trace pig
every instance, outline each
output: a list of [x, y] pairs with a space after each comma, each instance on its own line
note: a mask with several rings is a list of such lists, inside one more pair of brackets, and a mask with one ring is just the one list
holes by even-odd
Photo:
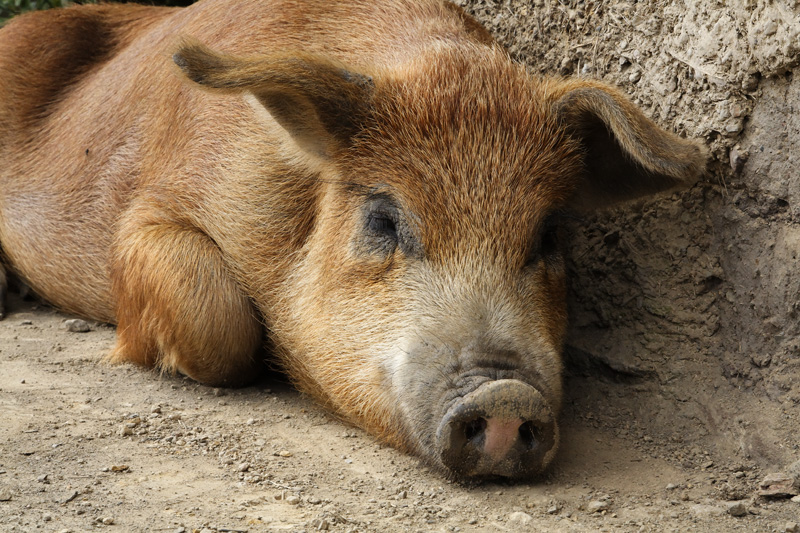
[[558, 449], [566, 310], [565, 262], [559, 236], [565, 213], [608, 206], [694, 182], [704, 172], [705, 149], [658, 127], [617, 90], [596, 81], [533, 76], [460, 8], [441, 0], [202, 0], [187, 8], [100, 4], [21, 15], [0, 30], [0, 291], [9, 273], [66, 313], [116, 325], [116, 343], [107, 359], [182, 374], [215, 387], [250, 383], [267, 357], [279, 363], [298, 387], [335, 415], [460, 480], [533, 478], [550, 464]]

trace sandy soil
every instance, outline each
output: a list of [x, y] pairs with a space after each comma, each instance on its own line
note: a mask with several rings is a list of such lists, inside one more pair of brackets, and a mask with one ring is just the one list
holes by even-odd
[[[377, 443], [371, 437], [328, 416], [276, 376], [268, 376], [256, 386], [237, 390], [212, 389], [181, 378], [166, 377], [134, 367], [104, 365], [98, 361], [113, 343], [114, 329], [94, 323], [88, 333], [67, 332], [63, 316], [45, 306], [15, 299], [0, 332], [0, 531], [317, 531], [700, 531], [786, 531], [800, 516], [800, 503], [789, 499], [767, 500], [754, 495], [763, 472], [751, 464], [721, 462], [702, 450], [645, 435], [636, 419], [602, 399], [635, 393], [637, 386], [583, 377], [575, 370], [568, 380], [569, 397], [564, 415], [564, 447], [551, 473], [532, 484], [466, 486], [450, 483], [412, 458]], [[731, 516], [729, 506], [742, 502], [745, 516]]]

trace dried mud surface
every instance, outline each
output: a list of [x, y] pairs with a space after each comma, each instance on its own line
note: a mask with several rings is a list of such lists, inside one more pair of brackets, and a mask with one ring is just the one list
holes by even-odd
[[533, 73], [587, 76], [621, 86], [651, 117], [667, 128], [704, 141], [713, 153], [707, 178], [688, 190], [586, 217], [571, 226], [571, 316], [563, 447], [551, 472], [533, 484], [464, 486], [450, 483], [413, 459], [328, 416], [276, 376], [241, 390], [220, 390], [126, 366], [107, 366], [98, 362], [113, 344], [114, 328], [93, 324], [89, 333], [72, 333], [63, 328], [65, 317], [44, 306], [15, 298], [0, 328], [0, 531], [568, 531], [794, 531], [800, 521], [800, 500], [757, 497], [759, 480], [800, 460], [800, 351], [797, 300], [800, 283], [796, 259], [800, 248], [800, 82], [795, 75], [800, 63], [800, 2], [634, 2], [461, 0]]
[[[800, 515], [800, 502], [759, 498], [754, 493], [765, 471], [746, 461], [720, 459], [690, 440], [662, 439], [649, 433], [630, 402], [625, 409], [600, 398], [630, 398], [647, 393], [636, 384], [603, 382], [573, 374], [568, 383], [571, 393], [564, 415], [564, 448], [553, 470], [533, 484], [466, 486], [450, 483], [409, 456], [380, 445], [363, 432], [333, 419], [274, 375], [250, 388], [231, 390], [213, 389], [185, 379], [162, 376], [130, 366], [107, 366], [98, 361], [113, 346], [114, 328], [92, 323], [90, 332], [74, 333], [65, 330], [65, 317], [43, 306], [14, 299], [11, 313], [0, 325], [0, 531], [125, 531], [215, 532], [232, 531], [441, 531], [784, 531]], [[738, 502], [744, 505], [745, 516], [732, 516], [727, 509]]]

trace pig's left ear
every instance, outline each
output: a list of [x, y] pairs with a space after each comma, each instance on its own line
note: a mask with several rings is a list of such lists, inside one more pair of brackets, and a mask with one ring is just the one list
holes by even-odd
[[620, 202], [694, 183], [703, 173], [707, 157], [705, 149], [698, 144], [681, 138], [660, 128], [650, 120], [620, 92], [602, 84], [580, 81], [569, 87], [556, 100], [555, 109], [561, 123], [581, 145], [584, 153], [584, 176], [572, 204], [580, 209], [604, 207]]
[[255, 95], [275, 119], [294, 139], [300, 147], [316, 156], [327, 158], [348, 145], [353, 135], [358, 132], [367, 114], [374, 87], [371, 77], [349, 70], [335, 61], [317, 55], [301, 53], [267, 55], [253, 58], [239, 58], [214, 52], [200, 43], [184, 43], [173, 56], [173, 60], [188, 78], [207, 88], [232, 92], [248, 91]]

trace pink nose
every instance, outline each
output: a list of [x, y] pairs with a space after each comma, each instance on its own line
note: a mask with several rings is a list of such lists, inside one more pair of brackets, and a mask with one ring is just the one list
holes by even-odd
[[484, 383], [455, 403], [444, 416], [437, 432], [437, 440], [444, 465], [459, 476], [471, 478], [501, 476], [517, 478], [531, 476], [541, 471], [553, 457], [558, 442], [558, 429], [553, 415], [547, 402], [535, 388], [519, 380], [497, 380]]
[[488, 418], [486, 422], [483, 450], [487, 457], [497, 462], [505, 458], [510, 450], [520, 437], [519, 430], [524, 421], [518, 418], [508, 419]]

